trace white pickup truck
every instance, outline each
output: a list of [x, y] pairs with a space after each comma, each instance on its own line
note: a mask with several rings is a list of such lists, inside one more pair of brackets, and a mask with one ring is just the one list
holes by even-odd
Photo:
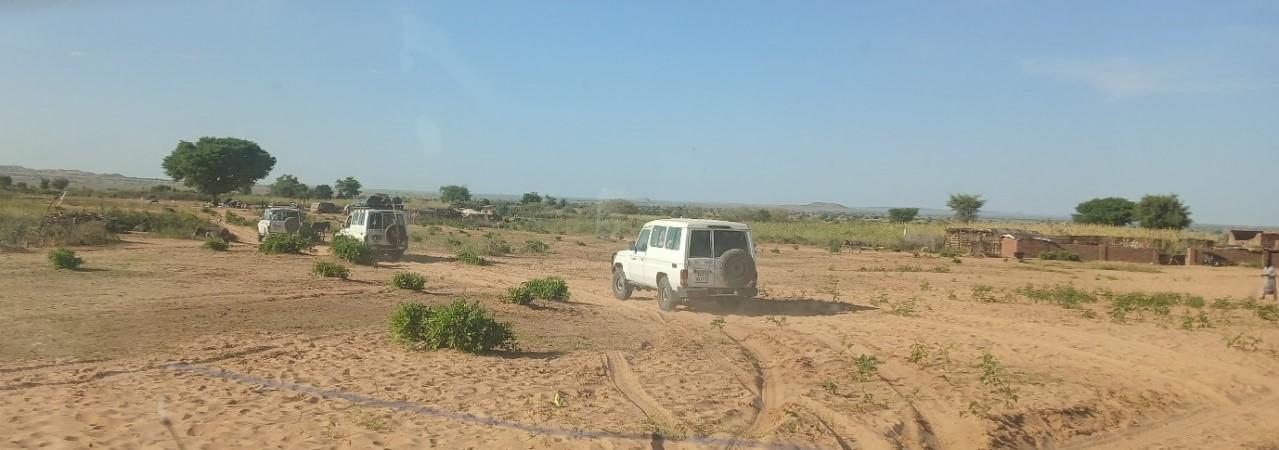
[[662, 219], [646, 223], [631, 248], [616, 252], [612, 259], [612, 289], [617, 299], [628, 299], [635, 288], [657, 290], [660, 309], [670, 311], [687, 298], [717, 296], [754, 297], [758, 291], [755, 253], [749, 229], [745, 224], [723, 221], [699, 219]]

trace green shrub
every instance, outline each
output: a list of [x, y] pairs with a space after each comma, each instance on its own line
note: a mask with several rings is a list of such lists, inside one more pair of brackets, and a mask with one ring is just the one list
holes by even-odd
[[330, 253], [338, 258], [355, 264], [366, 265], [373, 265], [376, 261], [376, 256], [372, 247], [367, 244], [349, 236], [343, 235], [334, 236], [330, 244]]
[[827, 242], [827, 250], [831, 253], [839, 253], [843, 246], [843, 241], [836, 239], [832, 239]]
[[225, 251], [229, 249], [229, 243], [221, 238], [207, 238], [202, 245], [202, 248], [215, 251]]
[[48, 252], [48, 259], [51, 265], [56, 269], [77, 269], [83, 263], [83, 259], [77, 257], [74, 251], [63, 247], [59, 247]]
[[389, 321], [390, 334], [395, 341], [411, 347], [432, 350], [450, 348], [470, 353], [480, 353], [495, 350], [513, 351], [517, 349], [515, 337], [509, 324], [494, 320], [485, 309], [476, 303], [469, 303], [464, 299], [456, 299], [450, 304], [439, 307], [430, 307], [418, 302], [400, 304], [393, 313]]
[[390, 281], [390, 284], [396, 288], [415, 291], [420, 291], [424, 289], [425, 285], [425, 277], [419, 274], [407, 272], [401, 272], [393, 276]]
[[314, 264], [311, 273], [316, 276], [328, 278], [337, 278], [346, 279], [349, 275], [349, 269], [337, 263], [325, 261], [321, 261]]
[[313, 243], [308, 239], [299, 235], [276, 233], [278, 234], [268, 234], [258, 246], [259, 252], [263, 254], [295, 254], [300, 253], [313, 247]]
[[547, 252], [549, 249], [549, 245], [539, 240], [529, 240], [525, 242], [523, 249], [525, 253], [540, 254]]
[[1076, 262], [1080, 261], [1079, 255], [1065, 250], [1045, 250], [1038, 253], [1038, 258], [1042, 260], [1050, 260], [1069, 261]]
[[490, 234], [477, 244], [472, 246], [471, 250], [478, 255], [487, 256], [500, 256], [508, 254], [512, 251], [511, 246], [504, 240], [500, 236]]
[[236, 214], [229, 210], [224, 213], [224, 221], [228, 224], [242, 226], [251, 226], [252, 224], [249, 220]]
[[529, 305], [534, 299], [533, 294], [523, 286], [508, 288], [506, 292], [502, 297], [503, 301], [513, 304], [522, 305]]
[[962, 256], [961, 252], [955, 249], [951, 248], [944, 248], [939, 251], [939, 256], [946, 258], [953, 258], [957, 257]]
[[545, 277], [543, 278], [531, 279], [521, 284], [521, 287], [527, 289], [534, 298], [545, 300], [551, 300], [564, 302], [570, 298], [569, 290], [565, 280], [559, 277]]
[[478, 254], [470, 250], [464, 250], [456, 254], [457, 261], [466, 264], [480, 266], [484, 266], [488, 264], [488, 261]]
[[1067, 309], [1079, 309], [1083, 303], [1093, 303], [1097, 301], [1097, 297], [1090, 292], [1078, 289], [1069, 284], [1059, 284], [1055, 286], [1039, 288], [1029, 284], [1017, 290], [1017, 292], [1028, 298], [1037, 302], [1049, 302]]

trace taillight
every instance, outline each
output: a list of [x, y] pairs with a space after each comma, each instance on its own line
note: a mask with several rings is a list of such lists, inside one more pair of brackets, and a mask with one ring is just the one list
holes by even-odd
[[680, 272], [680, 287], [688, 287], [688, 270], [683, 268]]

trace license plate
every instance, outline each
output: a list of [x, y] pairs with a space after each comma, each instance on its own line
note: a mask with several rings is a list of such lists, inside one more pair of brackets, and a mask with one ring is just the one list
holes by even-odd
[[698, 271], [694, 271], [694, 281], [700, 283], [705, 283], [709, 282], [710, 271], [696, 270]]

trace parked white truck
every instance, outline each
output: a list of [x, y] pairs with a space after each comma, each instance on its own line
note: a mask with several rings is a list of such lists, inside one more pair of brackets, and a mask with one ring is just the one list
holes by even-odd
[[754, 297], [758, 291], [755, 253], [749, 229], [745, 224], [723, 221], [699, 219], [662, 219], [646, 223], [629, 249], [616, 252], [612, 259], [612, 289], [616, 299], [628, 299], [635, 288], [656, 290], [660, 309], [670, 311], [687, 298], [721, 296]]

